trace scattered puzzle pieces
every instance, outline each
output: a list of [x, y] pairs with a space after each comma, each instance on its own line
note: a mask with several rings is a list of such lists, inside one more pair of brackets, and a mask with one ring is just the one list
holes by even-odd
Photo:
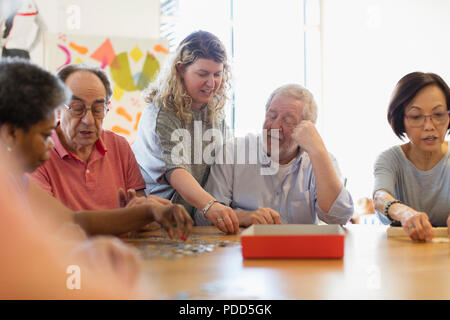
[[[194, 257], [204, 253], [211, 252], [220, 247], [226, 247], [240, 245], [240, 241], [219, 240], [215, 241], [207, 240], [202, 240], [200, 236], [191, 235], [187, 241], [175, 240], [170, 239], [168, 236], [162, 235], [152, 235], [145, 237], [141, 237], [138, 235], [135, 239], [138, 245], [136, 246], [140, 253], [141, 258], [148, 260], [159, 258], [163, 258], [167, 260], [173, 260], [189, 256], [190, 257]], [[128, 239], [128, 242], [133, 242], [133, 239]]]

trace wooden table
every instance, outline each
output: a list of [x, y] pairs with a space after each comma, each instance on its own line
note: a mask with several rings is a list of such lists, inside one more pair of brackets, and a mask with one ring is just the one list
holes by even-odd
[[[143, 261], [143, 270], [158, 298], [165, 299], [324, 299], [450, 299], [450, 243], [414, 242], [405, 237], [386, 238], [386, 226], [352, 225], [347, 228], [344, 258], [328, 260], [310, 259], [242, 259], [240, 243], [227, 247], [220, 247], [211, 252], [206, 252], [194, 257], [185, 257], [173, 260], [159, 258]], [[209, 241], [217, 241], [221, 240], [238, 241], [240, 235], [226, 235], [213, 227], [194, 227], [192, 234]], [[146, 240], [144, 238], [126, 241], [131, 245], [138, 247]], [[144, 235], [164, 234], [161, 230]]]

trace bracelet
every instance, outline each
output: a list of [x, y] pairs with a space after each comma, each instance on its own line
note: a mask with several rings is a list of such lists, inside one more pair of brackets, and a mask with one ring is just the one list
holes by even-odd
[[214, 199], [212, 201], [211, 199], [201, 211], [203, 215], [204, 218], [207, 219], [206, 214], [207, 212], [214, 203], [218, 202], [220, 201], [218, 201]]
[[391, 217], [388, 212], [389, 209], [393, 204], [398, 203], [403, 203], [399, 200], [390, 200], [392, 201], [388, 201], [384, 206], [383, 212], [386, 217], [390, 220], [393, 221], [397, 221]]

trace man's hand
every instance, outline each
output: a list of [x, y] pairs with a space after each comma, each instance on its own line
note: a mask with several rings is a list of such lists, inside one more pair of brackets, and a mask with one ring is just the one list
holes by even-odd
[[140, 203], [138, 202], [142, 203], [142, 198], [146, 199], [143, 197], [137, 197], [136, 195], [136, 191], [133, 189], [128, 189], [126, 193], [125, 192], [123, 188], [119, 188], [118, 192], [119, 206], [121, 208], [127, 207], [129, 205], [134, 205]]
[[234, 211], [230, 207], [222, 205], [221, 203], [215, 202], [209, 209], [206, 214], [206, 218], [216, 226], [220, 230], [225, 233], [237, 234], [239, 231], [239, 221]]
[[323, 141], [320, 135], [315, 126], [311, 121], [307, 120], [302, 120], [297, 126], [294, 130], [292, 134], [292, 139], [304, 150], [309, 154], [312, 153], [323, 152], [327, 152]]
[[260, 209], [253, 211], [235, 210], [238, 217], [240, 225], [244, 227], [247, 227], [253, 224], [282, 224], [279, 213], [271, 208], [260, 208]]

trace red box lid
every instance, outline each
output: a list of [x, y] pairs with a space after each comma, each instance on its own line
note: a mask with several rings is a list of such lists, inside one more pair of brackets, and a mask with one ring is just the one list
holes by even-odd
[[242, 232], [241, 237], [242, 253], [244, 258], [343, 258], [344, 254], [344, 250], [345, 230], [339, 225], [323, 225], [288, 224], [284, 225], [253, 225]]

